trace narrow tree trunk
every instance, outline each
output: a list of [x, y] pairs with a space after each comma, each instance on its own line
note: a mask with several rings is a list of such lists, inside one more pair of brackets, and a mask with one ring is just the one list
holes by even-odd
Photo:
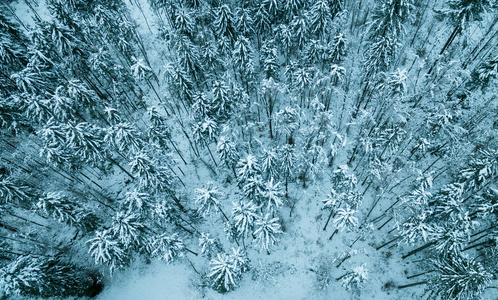
[[183, 156], [176, 146], [175, 144], [169, 136], [167, 136], [167, 138], [175, 150], [182, 160], [185, 165], [187, 165], [187, 163]]
[[427, 73], [427, 75], [430, 75], [440, 58], [441, 56], [451, 44], [454, 40], [456, 36], [457, 36], [461, 29], [460, 25], [456, 25], [453, 31], [444, 45], [438, 56]]
[[115, 165], [120, 169], [128, 176], [130, 177], [130, 179], [134, 180], [135, 178], [135, 177], [131, 175], [128, 171], [113, 159], [114, 158], [109, 157], [109, 161]]
[[379, 250], [388, 245], [400, 239], [401, 237], [399, 236], [397, 237], [396, 237], [385, 243], [376, 248], [376, 250]]
[[331, 236], [330, 235], [329, 240], [332, 240], [333, 236], [338, 232], [338, 229], [335, 229]]
[[227, 216], [218, 204], [217, 207], [220, 212], [226, 221], [229, 222], [229, 220]]
[[11, 212], [8, 212], [9, 216], [10, 214], [11, 216], [25, 221], [36, 225], [42, 227], [49, 229], [51, 229], [51, 227], [43, 224], [38, 223], [38, 222], [27, 219], [23, 217], [17, 215]]
[[198, 253], [195, 252], [186, 247], [185, 246], [185, 250], [196, 256], [198, 256]]
[[402, 256], [402, 258], [403, 260], [412, 255], [413, 255], [430, 247], [436, 243], [437, 242], [433, 241], [411, 251], [405, 255]]
[[402, 285], [398, 286], [398, 289], [402, 289], [415, 286], [420, 285], [426, 284], [429, 282], [425, 281], [420, 281], [422, 282], [417, 282], [405, 285]]
[[325, 231], [330, 221], [330, 219], [331, 219], [334, 212], [334, 211], [332, 208], [331, 210], [328, 217], [324, 227], [323, 226], [323, 231]]
[[339, 268], [342, 264], [343, 263], [352, 256], [350, 255], [352, 254], [349, 254], [343, 258], [339, 263], [340, 264], [337, 264], [336, 268]]
[[392, 217], [389, 218], [389, 219], [378, 228], [378, 230], [380, 230], [394, 218]]
[[409, 276], [407, 276], [407, 279], [410, 279], [420, 276], [433, 272], [434, 272], [434, 270], [430, 270], [428, 271], [427, 271], [417, 274]]
[[218, 167], [218, 165], [211, 151], [207, 142], [203, 139], [202, 139], [208, 151], [208, 153], [209, 153], [212, 160], [216, 167]]
[[462, 251], [466, 251], [480, 246], [487, 245], [491, 245], [493, 244], [493, 240], [489, 239], [485, 241], [471, 246], [469, 246], [463, 249]]

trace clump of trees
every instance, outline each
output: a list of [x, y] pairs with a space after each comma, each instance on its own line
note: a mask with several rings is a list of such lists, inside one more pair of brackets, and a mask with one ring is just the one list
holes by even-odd
[[[424, 279], [398, 287], [428, 284], [434, 297], [457, 299], [477, 298], [489, 285], [496, 273], [496, 177], [498, 172], [496, 79], [498, 74], [496, 54], [496, 8], [492, 1], [441, 0], [433, 3], [412, 0], [338, 1], [265, 0], [261, 1], [100, 1], [24, 0], [30, 17], [19, 15], [13, 0], [0, 3], [0, 259], [0, 281], [6, 293], [30, 297], [82, 297], [98, 292], [100, 275], [107, 276], [130, 264], [135, 257], [156, 258], [168, 262], [199, 254], [212, 269], [205, 277], [213, 288], [223, 293], [233, 290], [250, 266], [245, 250], [252, 245], [268, 254], [284, 236], [286, 222], [292, 223], [299, 191], [313, 185], [326, 187], [324, 230], [334, 227], [326, 236], [334, 243], [334, 235], [348, 232], [359, 239], [366, 226], [381, 230], [387, 241], [375, 248], [405, 244], [403, 260], [421, 256], [433, 262], [422, 266]], [[358, 290], [367, 280], [366, 268], [360, 264], [338, 279], [347, 289]], [[140, 12], [146, 23], [139, 26], [128, 11], [132, 8]], [[199, 231], [204, 222], [217, 227], [211, 233]], [[71, 259], [87, 256], [94, 264]], [[154, 15], [146, 15], [143, 5], [149, 6]], [[41, 6], [46, 4], [49, 14], [43, 16]], [[226, 239], [215, 235], [223, 229]]]

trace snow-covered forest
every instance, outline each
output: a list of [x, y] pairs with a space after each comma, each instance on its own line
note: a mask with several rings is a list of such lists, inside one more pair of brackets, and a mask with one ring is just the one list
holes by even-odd
[[498, 294], [498, 2], [492, 0], [0, 0], [0, 299], [78, 298], [125, 299], [495, 299]]

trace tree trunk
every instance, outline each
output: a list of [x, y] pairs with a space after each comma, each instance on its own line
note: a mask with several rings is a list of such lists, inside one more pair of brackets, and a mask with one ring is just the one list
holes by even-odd
[[409, 276], [407, 276], [407, 279], [410, 279], [420, 276], [433, 272], [434, 272], [434, 270], [430, 270], [428, 271], [427, 271], [417, 274]]
[[331, 219], [334, 212], [334, 211], [332, 208], [328, 217], [324, 227], [323, 226], [323, 231], [325, 231], [330, 221], [330, 219]]
[[392, 217], [389, 218], [389, 219], [378, 228], [378, 230], [380, 230], [394, 218]]
[[430, 247], [436, 243], [437, 242], [433, 241], [411, 251], [405, 255], [402, 256], [402, 258], [403, 260], [410, 256], [415, 254], [419, 252], [424, 250], [425, 249]]
[[120, 169], [128, 176], [133, 180], [135, 180], [135, 177], [131, 175], [128, 171], [113, 159], [114, 158], [109, 157], [109, 161], [115, 165]]
[[426, 284], [429, 282], [425, 281], [420, 281], [422, 282], [417, 282], [405, 285], [402, 285], [398, 286], [398, 289], [402, 289], [415, 286], [420, 285]]
[[376, 248], [376, 250], [379, 250], [384, 247], [400, 239], [401, 237], [399, 236], [383, 244]]
[[331, 236], [330, 235], [329, 240], [332, 240], [333, 236], [338, 232], [338, 229], [335, 229]]
[[444, 53], [454, 40], [456, 36], [457, 36], [461, 29], [460, 25], [458, 25], [456, 26], [441, 50], [438, 57], [434, 62], [427, 73], [427, 75], [430, 75], [437, 63], [441, 57], [442, 54]]

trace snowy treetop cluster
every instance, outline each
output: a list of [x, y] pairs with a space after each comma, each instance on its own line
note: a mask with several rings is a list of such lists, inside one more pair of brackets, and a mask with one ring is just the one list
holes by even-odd
[[[336, 284], [358, 298], [364, 286], [382, 285], [382, 292], [396, 287], [402, 298], [412, 297], [408, 289], [417, 288], [417, 297], [436, 299], [476, 299], [492, 293], [498, 273], [498, 81], [498, 2], [491, 0], [128, 0], [3, 0], [0, 9], [0, 297], [94, 297], [121, 271], [154, 260], [187, 264], [200, 278], [199, 288], [234, 293], [251, 273], [253, 281], [273, 275], [257, 263], [278, 252], [283, 262], [295, 253], [306, 251], [314, 260], [304, 269], [311, 270], [320, 290]], [[401, 281], [391, 283], [376, 266], [392, 264], [406, 269]], [[313, 242], [298, 248], [296, 238]], [[343, 252], [334, 257], [331, 246]], [[386, 253], [383, 260], [370, 253]]]

